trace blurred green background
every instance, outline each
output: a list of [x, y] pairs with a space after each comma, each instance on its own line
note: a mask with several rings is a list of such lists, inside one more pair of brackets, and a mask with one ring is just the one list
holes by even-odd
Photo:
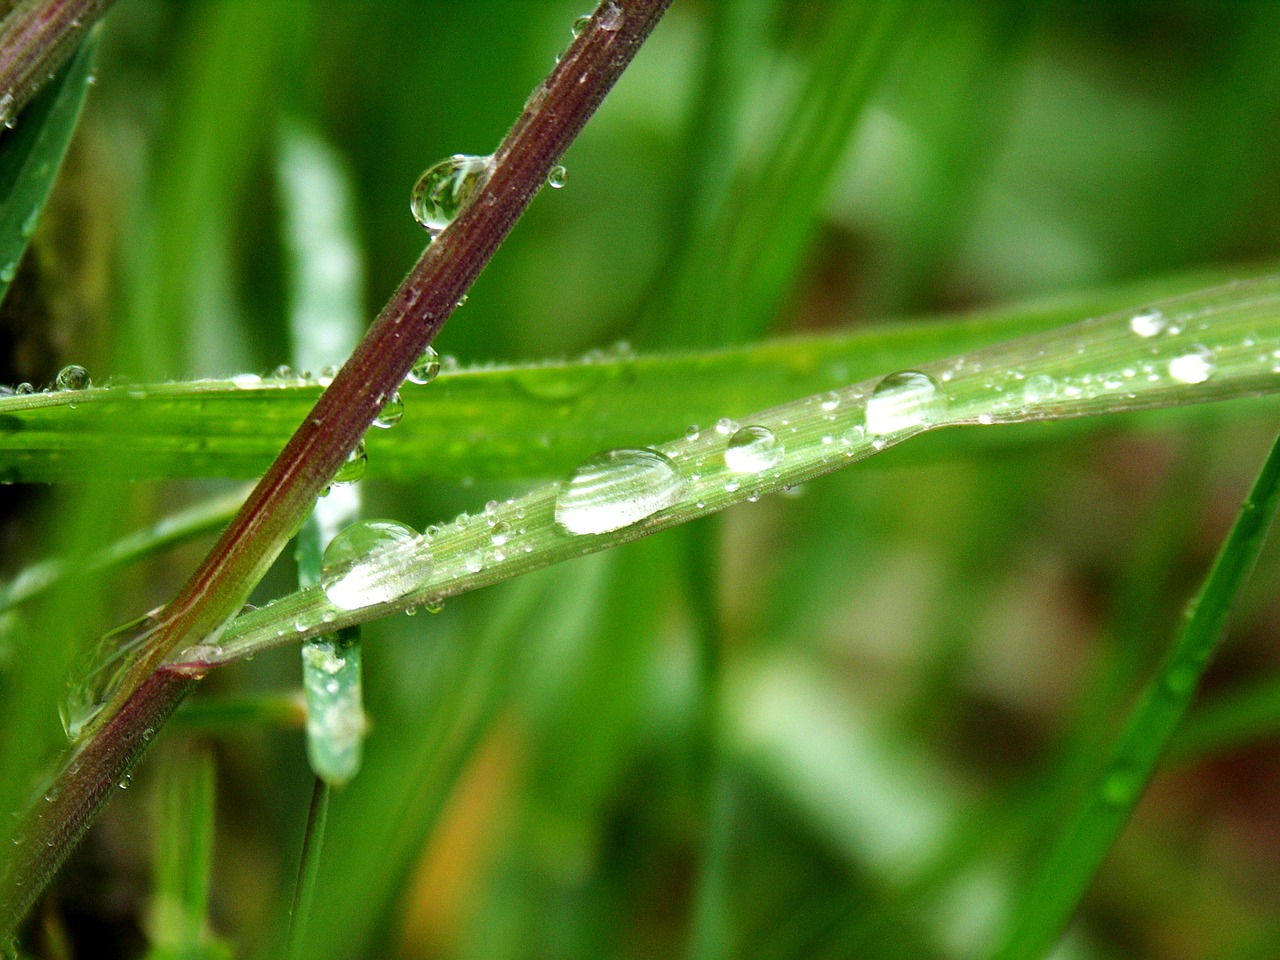
[[[307, 952], [315, 958], [934, 958], [988, 956], [1018, 892], [1096, 773], [1134, 695], [1168, 644], [1267, 447], [1269, 426], [1224, 409], [1181, 426], [1119, 431], [1102, 422], [1061, 442], [892, 454], [756, 505], [452, 601], [441, 614], [381, 621], [366, 628], [367, 761], [358, 779], [334, 796]], [[1268, 3], [906, 3], [776, 0], [679, 0], [566, 158], [567, 187], [539, 196], [436, 343], [461, 364], [565, 357], [627, 341], [636, 350], [707, 347], [960, 310], [1274, 258], [1280, 246], [1280, 5]], [[263, 373], [290, 359], [276, 156], [284, 117], [307, 124], [343, 157], [353, 186], [367, 316], [373, 317], [421, 251], [425, 236], [408, 214], [408, 190], [424, 167], [449, 154], [492, 150], [586, 8], [557, 0], [119, 0], [106, 22], [97, 81], [58, 185], [0, 316], [0, 381], [47, 383], [65, 362], [148, 381]], [[1238, 958], [1280, 956], [1279, 553], [1268, 550], [1208, 679], [1201, 716], [1110, 855], [1058, 955], [1068, 957]], [[298, 731], [248, 728], [213, 738], [217, 798], [205, 956], [278, 957], [311, 781]], [[139, 957], [156, 934], [151, 848], [185, 835], [157, 830], [157, 774], [195, 735], [171, 729], [62, 875], [28, 938], [35, 954], [53, 957], [59, 928], [78, 957]], [[68, 542], [84, 548], [220, 487], [195, 482], [110, 489], [90, 526], [44, 489], [7, 488], [0, 557], [6, 575]], [[170, 596], [200, 555], [200, 543], [117, 574], [79, 599], [76, 637], [130, 618]], [[528, 487], [535, 476], [503, 484], [365, 483], [366, 512], [423, 527]], [[211, 675], [197, 698], [296, 689], [299, 656], [289, 648]], [[297, 577], [286, 557], [259, 590], [262, 600], [289, 591]]]

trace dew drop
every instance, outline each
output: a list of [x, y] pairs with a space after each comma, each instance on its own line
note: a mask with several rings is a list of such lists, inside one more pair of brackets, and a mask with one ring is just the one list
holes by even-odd
[[490, 157], [457, 154], [434, 165], [423, 172], [411, 191], [410, 208], [415, 219], [433, 238], [446, 228], [477, 192], [487, 175], [490, 167]]
[[624, 16], [623, 11], [613, 0], [608, 0], [600, 10], [599, 15], [599, 25], [601, 29], [610, 32], [616, 31], [622, 24]]
[[931, 425], [945, 409], [945, 399], [936, 381], [928, 375], [912, 371], [890, 374], [878, 384], [867, 401], [865, 415], [867, 432], [882, 435]]
[[511, 528], [505, 521], [499, 521], [493, 525], [491, 532], [491, 540], [494, 546], [502, 546], [506, 544], [511, 535]]
[[1140, 769], [1127, 765], [1117, 765], [1106, 775], [1101, 788], [1101, 796], [1107, 803], [1117, 806], [1126, 806], [1135, 802], [1142, 788], [1143, 779]]
[[1023, 387], [1023, 398], [1025, 403], [1031, 405], [1039, 404], [1052, 399], [1057, 396], [1057, 385], [1052, 377], [1042, 374], [1037, 374], [1028, 378]]
[[578, 38], [589, 24], [591, 17], [588, 13], [575, 18], [571, 26], [571, 31], [574, 38]]
[[736, 432], [739, 428], [737, 423], [728, 418], [720, 418], [715, 425], [715, 429], [717, 433], [723, 436], [730, 436]]
[[432, 347], [428, 346], [409, 372], [407, 379], [415, 384], [427, 384], [433, 381], [439, 373], [441, 366], [438, 354]]
[[582, 463], [561, 487], [555, 503], [555, 519], [560, 526], [572, 534], [598, 534], [630, 526], [677, 502], [686, 484], [672, 461], [662, 453], [649, 449], [616, 449], [599, 454]]
[[466, 554], [464, 558], [464, 565], [467, 571], [474, 574], [482, 571], [484, 566], [483, 555], [479, 549]]
[[774, 467], [782, 460], [784, 453], [784, 445], [768, 428], [761, 426], [748, 426], [740, 429], [730, 439], [724, 454], [725, 464], [732, 472], [756, 474]]
[[562, 165], [555, 165], [550, 170], [547, 177], [547, 185], [553, 189], [560, 189], [564, 187], [567, 181], [567, 169]]
[[1169, 373], [1172, 378], [1186, 384], [1197, 384], [1208, 380], [1214, 370], [1213, 353], [1206, 347], [1196, 343], [1190, 351], [1171, 360], [1169, 364]]
[[404, 403], [398, 390], [391, 397], [384, 405], [372, 424], [376, 427], [385, 429], [393, 427], [400, 422], [404, 413]]
[[330, 602], [341, 610], [354, 610], [389, 601], [401, 596], [429, 572], [430, 554], [414, 530], [403, 524], [388, 520], [362, 520], [347, 527], [331, 541], [323, 554], [321, 568], [321, 585]]
[[367, 469], [368, 457], [363, 441], [360, 441], [348, 455], [346, 460], [334, 475], [333, 484], [348, 484], [357, 482], [363, 477]]
[[1164, 331], [1168, 323], [1167, 319], [1160, 310], [1150, 309], [1134, 314], [1130, 320], [1130, 329], [1139, 336], [1146, 338], [1155, 336]]
[[55, 388], [62, 391], [72, 391], [83, 390], [90, 386], [90, 378], [84, 367], [76, 364], [64, 366], [57, 374], [55, 380]]
[[33, 384], [25, 381], [18, 384], [15, 389], [15, 393], [18, 395], [31, 395], [36, 392]]

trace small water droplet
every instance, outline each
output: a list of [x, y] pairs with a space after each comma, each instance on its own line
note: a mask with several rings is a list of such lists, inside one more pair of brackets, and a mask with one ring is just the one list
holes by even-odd
[[7, 283], [12, 282], [16, 275], [18, 263], [14, 260], [7, 263], [0, 271], [0, 282]]
[[717, 433], [723, 436], [730, 436], [736, 432], [739, 428], [737, 423], [727, 417], [718, 419], [715, 425], [715, 429]]
[[407, 377], [409, 381], [418, 384], [427, 384], [433, 381], [440, 372], [441, 366], [438, 354], [432, 347], [428, 346], [418, 360], [411, 369]]
[[332, 540], [323, 554], [321, 568], [323, 590], [331, 603], [342, 610], [353, 610], [392, 600], [406, 593], [415, 583], [429, 572], [429, 552], [414, 530], [403, 524], [388, 520], [362, 520], [347, 527]]
[[36, 392], [33, 384], [25, 381], [18, 384], [15, 389], [15, 393], [18, 395], [31, 395]]
[[464, 565], [467, 571], [474, 574], [482, 571], [484, 566], [482, 551], [476, 550], [466, 554], [464, 558]]
[[1042, 374], [1037, 374], [1028, 378], [1023, 387], [1023, 394], [1024, 402], [1030, 405], [1040, 404], [1056, 397], [1058, 391], [1056, 382], [1052, 377]]
[[373, 422], [373, 426], [385, 429], [393, 427], [400, 422], [404, 413], [404, 403], [398, 390], [384, 405], [378, 415]]
[[840, 400], [839, 395], [833, 391], [825, 395], [820, 405], [822, 410], [828, 412], [836, 410], [840, 404]]
[[1168, 668], [1164, 675], [1163, 680], [1164, 685], [1169, 692], [1177, 696], [1182, 696], [1189, 693], [1195, 689], [1199, 676], [1199, 672], [1193, 664], [1176, 664]]
[[574, 38], [578, 38], [589, 23], [591, 18], [589, 13], [576, 17], [571, 26], [571, 31]]
[[732, 472], [757, 474], [776, 466], [782, 460], [784, 453], [784, 445], [767, 427], [753, 425], [741, 428], [731, 438], [726, 448], [724, 456], [726, 465]]
[[410, 208], [415, 219], [433, 238], [447, 227], [481, 187], [490, 169], [490, 157], [457, 154], [434, 165], [423, 172], [411, 191]]
[[882, 435], [931, 425], [945, 410], [945, 399], [935, 379], [923, 373], [908, 371], [889, 375], [879, 383], [867, 401], [865, 415], [867, 432]]
[[1188, 352], [1173, 359], [1169, 364], [1169, 373], [1172, 378], [1186, 384], [1197, 384], [1208, 380], [1214, 370], [1213, 353], [1202, 344], [1196, 344]]
[[90, 386], [90, 378], [84, 367], [76, 364], [64, 366], [57, 374], [55, 380], [56, 389], [64, 391], [72, 391], [83, 390]]
[[511, 528], [505, 521], [499, 521], [493, 525], [491, 532], [491, 540], [494, 546], [502, 546], [506, 544], [511, 534]]
[[444, 608], [444, 600], [430, 600], [423, 603], [423, 607], [429, 614], [438, 614], [442, 612]]
[[363, 441], [360, 441], [347, 457], [334, 476], [333, 483], [338, 484], [348, 484], [357, 482], [363, 477], [367, 469], [368, 457]]
[[22, 224], [21, 232], [24, 237], [29, 238], [33, 235], [38, 225], [41, 211], [39, 205], [34, 205]]
[[623, 11], [616, 3], [610, 0], [599, 10], [599, 25], [601, 29], [610, 32], [616, 31], [622, 25], [624, 17]]
[[1149, 309], [1134, 314], [1130, 320], [1130, 329], [1139, 336], [1146, 338], [1158, 335], [1166, 328], [1168, 321], [1161, 311], [1154, 309]]
[[555, 519], [560, 526], [572, 534], [598, 534], [630, 526], [677, 502], [686, 484], [672, 461], [662, 453], [649, 449], [618, 449], [599, 454], [585, 461], [560, 488], [555, 505]]
[[562, 165], [555, 165], [550, 170], [547, 177], [547, 185], [553, 189], [560, 189], [564, 187], [567, 181], [567, 169]]
[[1143, 782], [1141, 771], [1131, 766], [1122, 764], [1115, 766], [1106, 776], [1101, 787], [1101, 794], [1104, 801], [1116, 806], [1126, 806], [1135, 802], [1141, 790]]

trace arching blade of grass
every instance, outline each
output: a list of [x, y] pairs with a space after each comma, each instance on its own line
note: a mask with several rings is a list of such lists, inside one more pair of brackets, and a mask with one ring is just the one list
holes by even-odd
[[[660, 501], [626, 526], [576, 536], [558, 511], [563, 484], [553, 483], [426, 533], [415, 542], [373, 556], [353, 568], [342, 582], [360, 585], [360, 598], [342, 597], [345, 610], [329, 602], [321, 588], [304, 591], [239, 618], [215, 645], [204, 644], [176, 656], [198, 670], [254, 651], [423, 604], [625, 542], [819, 476], [925, 432], [947, 426], [1030, 422], [1219, 400], [1280, 391], [1280, 278], [1268, 278], [1206, 290], [1135, 311], [1128, 310], [918, 367], [910, 373], [860, 383], [717, 424], [654, 447], [670, 461], [643, 479], [661, 483]], [[739, 426], [763, 432], [764, 446], [745, 468], [725, 453]], [[643, 480], [619, 488], [619, 498], [650, 496]]]
[[[1052, 329], [1081, 317], [1194, 290], [1222, 278], [1199, 275], [1150, 283], [1064, 302], [1000, 310], [971, 318], [879, 327], [841, 335], [791, 339], [702, 354], [598, 357], [571, 363], [444, 372], [431, 385], [402, 387], [406, 413], [396, 429], [368, 432], [369, 477], [505, 479], [539, 477], [563, 472], [599, 449], [654, 443], [683, 432], [692, 422], [706, 426], [723, 416], [738, 417], [801, 395], [841, 388], [853, 381], [983, 348], [1007, 339]], [[107, 476], [132, 480], [203, 476], [250, 477], [265, 469], [324, 387], [295, 381], [260, 380], [254, 376], [236, 382], [214, 381], [144, 387], [94, 388], [86, 391], [0, 398], [0, 479], [18, 482], [55, 482]], [[1258, 318], [1259, 335], [1280, 318]], [[1242, 286], [1239, 297], [1253, 296]]]
[[4, 132], [0, 140], [0, 301], [7, 292], [59, 170], [78, 120], [95, 67], [98, 42], [96, 32], [60, 74], [30, 105], [15, 128]]
[[1203, 586], [1190, 608], [1187, 622], [1160, 670], [1151, 680], [1117, 740], [1108, 765], [1073, 820], [1054, 845], [1015, 912], [1006, 942], [994, 955], [1002, 960], [1042, 957], [1061, 933], [1093, 876], [1135, 808], [1197, 690], [1202, 675], [1221, 638], [1229, 616], [1261, 550], [1280, 499], [1280, 439], [1273, 448]]

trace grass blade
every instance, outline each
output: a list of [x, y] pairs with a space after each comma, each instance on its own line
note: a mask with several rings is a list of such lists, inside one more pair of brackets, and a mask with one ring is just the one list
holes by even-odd
[[[365, 440], [369, 458], [367, 477], [509, 479], [560, 474], [601, 448], [649, 444], [682, 433], [690, 423], [708, 424], [723, 416], [739, 417], [803, 394], [839, 389], [856, 380], [987, 347], [1006, 339], [1049, 330], [1081, 317], [1198, 289], [1213, 281], [1202, 274], [1061, 302], [994, 311], [981, 317], [885, 326], [848, 334], [783, 340], [728, 350], [683, 355], [594, 357], [578, 362], [443, 372], [430, 386], [404, 385], [405, 416], [394, 430], [370, 430]], [[0, 397], [0, 478], [16, 482], [59, 482], [106, 476], [132, 480], [206, 476], [248, 478], [263, 471], [323, 390], [325, 381], [262, 380], [255, 375], [235, 380]], [[1246, 286], [1218, 292], [1224, 304], [1253, 295]], [[1145, 362], [1141, 344], [1129, 337], [1133, 363]], [[1259, 337], [1280, 321], [1258, 316]], [[553, 416], [556, 430], [543, 425]]]
[[1280, 305], [1280, 278], [1212, 289], [1161, 303], [1157, 311], [1165, 324], [1160, 334], [1142, 335], [1153, 308], [1124, 311], [947, 360], [918, 366], [916, 370], [805, 398], [742, 418], [742, 425], [771, 434], [777, 458], [757, 471], [733, 466], [725, 453], [740, 424], [726, 418], [709, 428], [654, 447], [671, 465], [665, 507], [607, 532], [575, 535], [556, 519], [562, 484], [549, 484], [428, 533], [397, 550], [372, 557], [352, 570], [399, 595], [357, 609], [339, 609], [316, 587], [240, 617], [216, 644], [196, 647], [178, 658], [198, 670], [248, 653], [426, 603], [628, 541], [817, 477], [925, 432], [947, 426], [1031, 422], [1216, 400], [1277, 390], [1274, 354], [1280, 347]]
[[1148, 685], [1114, 747], [1109, 764], [1068, 827], [1051, 850], [1013, 917], [1007, 941], [994, 955], [1001, 960], [1027, 960], [1044, 955], [1063, 930], [1093, 876], [1134, 809], [1185, 714], [1268, 533], [1280, 496], [1280, 443], [1278, 439], [1242, 507], [1234, 525], [1191, 609], [1186, 623], [1161, 669]]
[[21, 122], [11, 131], [5, 131], [0, 157], [0, 301], [7, 293], [59, 170], [79, 118], [96, 63], [98, 40], [95, 32], [54, 82], [39, 94], [24, 113]]

